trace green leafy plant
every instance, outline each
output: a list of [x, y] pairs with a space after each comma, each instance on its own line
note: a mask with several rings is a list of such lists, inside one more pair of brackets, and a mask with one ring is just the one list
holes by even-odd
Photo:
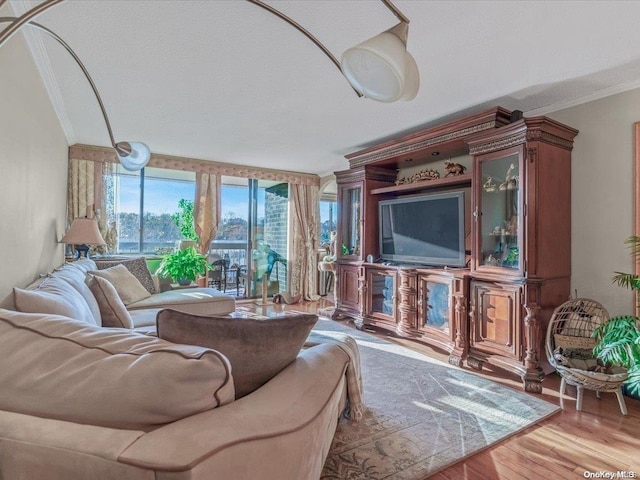
[[206, 256], [197, 252], [195, 248], [191, 247], [183, 250], [178, 250], [169, 254], [164, 256], [162, 261], [156, 273], [162, 278], [170, 277], [181, 284], [187, 284], [195, 280], [200, 276], [204, 276], [211, 267], [207, 260]]
[[[598, 342], [594, 349], [594, 354], [604, 362], [623, 366], [628, 368], [629, 376], [625, 384], [628, 393], [636, 397], [640, 397], [640, 320], [637, 316], [628, 315], [614, 317], [596, 329], [592, 334]], [[640, 291], [640, 276], [616, 271], [611, 280], [618, 285], [636, 291]], [[624, 242], [630, 247], [632, 255], [636, 258], [640, 258], [640, 237], [632, 236]]]
[[178, 204], [180, 211], [173, 214], [171, 216], [176, 225], [179, 229], [182, 235], [183, 239], [197, 242], [200, 239], [195, 230], [194, 209], [194, 202], [186, 199], [181, 199]]

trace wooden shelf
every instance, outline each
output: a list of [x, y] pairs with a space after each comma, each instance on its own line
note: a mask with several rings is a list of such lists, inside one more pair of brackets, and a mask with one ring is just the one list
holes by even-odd
[[472, 178], [472, 174], [465, 174], [463, 175], [459, 175], [437, 179], [405, 184], [396, 185], [373, 189], [371, 190], [371, 194], [376, 195], [390, 193], [396, 193], [430, 189], [442, 187], [459, 186], [471, 186]]

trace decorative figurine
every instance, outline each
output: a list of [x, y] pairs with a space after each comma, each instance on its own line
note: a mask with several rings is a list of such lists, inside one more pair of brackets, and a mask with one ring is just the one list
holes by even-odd
[[497, 191], [496, 190], [496, 186], [493, 182], [493, 180], [490, 176], [487, 181], [484, 183], [483, 187], [485, 192], [489, 193]]
[[440, 173], [432, 169], [425, 169], [409, 177], [403, 177], [396, 180], [395, 184], [397, 185], [408, 184], [423, 181], [436, 179], [440, 178]]
[[458, 163], [454, 163], [449, 160], [445, 160], [445, 168], [446, 172], [445, 177], [453, 176], [462, 175], [466, 169], [466, 167]]
[[512, 190], [518, 188], [518, 184], [519, 176], [512, 174], [515, 169], [514, 164], [510, 164], [505, 176], [505, 181], [499, 186], [499, 190]]

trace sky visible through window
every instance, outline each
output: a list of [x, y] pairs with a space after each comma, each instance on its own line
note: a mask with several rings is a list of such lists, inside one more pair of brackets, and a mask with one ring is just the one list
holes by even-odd
[[[162, 182], [156, 181], [145, 183], [145, 211], [155, 214], [161, 214], [165, 213], [172, 214], [178, 210], [177, 201], [182, 198], [193, 199], [194, 186], [192, 182], [169, 180]], [[223, 185], [221, 193], [222, 198], [221, 207], [222, 219], [231, 215], [247, 220], [248, 208], [247, 187], [227, 186]], [[120, 179], [120, 211], [127, 213], [138, 213], [140, 205], [139, 200], [140, 189], [139, 184], [139, 178], [123, 175]], [[171, 191], [167, 192], [168, 187]]]

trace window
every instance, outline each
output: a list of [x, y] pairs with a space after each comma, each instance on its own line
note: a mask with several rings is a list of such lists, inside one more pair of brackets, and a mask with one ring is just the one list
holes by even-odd
[[337, 229], [336, 215], [337, 207], [337, 202], [332, 201], [320, 200], [320, 220], [319, 241], [321, 245], [330, 242], [330, 233]]
[[263, 274], [268, 274], [268, 295], [286, 290], [287, 280], [286, 274], [288, 239], [287, 235], [288, 223], [288, 184], [261, 180], [253, 180], [234, 177], [223, 177], [221, 191], [221, 222], [216, 236], [211, 245], [211, 253], [229, 260], [230, 264], [244, 267], [248, 276], [248, 295], [260, 295], [262, 287], [261, 283]]
[[122, 254], [133, 253], [155, 254], [164, 252], [168, 248], [173, 248], [182, 237], [170, 215], [178, 211], [178, 203], [180, 199], [193, 200], [195, 193], [195, 173], [147, 167], [138, 172], [130, 172], [118, 166], [114, 181], [116, 225], [118, 236], [117, 252]]
[[[267, 275], [269, 295], [287, 289], [287, 272], [289, 187], [288, 183], [223, 176], [220, 189], [221, 217], [218, 230], [209, 250], [210, 254], [229, 260], [229, 265], [235, 267], [236, 276], [242, 267], [247, 280], [248, 295], [261, 295], [263, 275]], [[138, 172], [129, 172], [118, 165], [115, 174], [109, 180], [112, 186], [108, 189], [110, 217], [115, 217], [118, 236], [118, 244], [116, 250], [117, 254], [162, 254], [175, 247], [182, 236], [171, 215], [179, 211], [178, 202], [182, 199], [193, 200], [195, 196], [195, 172], [188, 172], [147, 167]], [[334, 213], [330, 224], [335, 226]]]
[[221, 181], [222, 185], [220, 190], [221, 218], [217, 233], [211, 245], [211, 253], [230, 260], [230, 265], [247, 266], [247, 247], [249, 235], [249, 225], [248, 221], [249, 207], [249, 198], [248, 179], [222, 176]]

